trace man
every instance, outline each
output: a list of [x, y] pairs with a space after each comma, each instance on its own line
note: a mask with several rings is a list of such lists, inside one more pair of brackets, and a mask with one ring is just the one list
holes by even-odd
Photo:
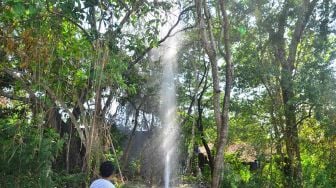
[[111, 161], [106, 161], [102, 163], [100, 167], [100, 174], [101, 178], [98, 179], [91, 183], [90, 188], [115, 188], [115, 187], [111, 182], [112, 176], [114, 169], [114, 167]]

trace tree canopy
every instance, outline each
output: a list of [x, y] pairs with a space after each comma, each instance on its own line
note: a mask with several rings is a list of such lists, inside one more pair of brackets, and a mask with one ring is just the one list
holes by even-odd
[[336, 187], [336, 145], [336, 2], [331, 0], [277, 0], [273, 1], [255, 0], [248, 1], [202, 0], [159, 1], [131, 0], [69, 0], [65, 1], [3, 0], [0, 4], [0, 144], [0, 185], [7, 187], [86, 187], [98, 176], [100, 163], [104, 160], [111, 160], [118, 170], [114, 182], [119, 187], [131, 187], [138, 182], [146, 187], [163, 185], [162, 164], [158, 164], [162, 157], [158, 148], [162, 140], [157, 138], [163, 126], [162, 111], [163, 100], [160, 96], [165, 54], [169, 53], [167, 41], [172, 39], [175, 43], [177, 67], [172, 79], [176, 88], [176, 125], [180, 131], [175, 144], [179, 149], [176, 173], [179, 180], [174, 180], [175, 184], [188, 184], [201, 187]]

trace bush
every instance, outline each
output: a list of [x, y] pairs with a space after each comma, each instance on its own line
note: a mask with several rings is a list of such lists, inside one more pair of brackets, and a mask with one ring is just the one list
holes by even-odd
[[52, 170], [52, 162], [61, 149], [63, 142], [54, 130], [47, 128], [43, 128], [30, 124], [25, 120], [20, 119], [16, 116], [12, 116], [5, 119], [0, 119], [0, 144], [1, 142], [0, 151], [0, 185], [7, 187], [50, 187], [53, 185], [52, 178], [53, 173]]

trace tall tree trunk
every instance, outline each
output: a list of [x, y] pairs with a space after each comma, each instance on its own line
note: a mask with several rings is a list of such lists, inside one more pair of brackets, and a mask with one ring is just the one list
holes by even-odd
[[[298, 130], [296, 116], [295, 94], [294, 85], [294, 70], [297, 54], [297, 49], [305, 28], [317, 2], [317, 0], [307, 1], [309, 0], [303, 0], [301, 6], [302, 10], [299, 14], [296, 22], [294, 26], [294, 30], [286, 50], [286, 44], [285, 31], [287, 26], [290, 2], [285, 0], [283, 8], [279, 16], [278, 26], [278, 30], [275, 34], [273, 41], [275, 45], [275, 57], [277, 62], [281, 67], [280, 85], [281, 89], [283, 107], [285, 119], [285, 129], [284, 134], [286, 147], [287, 157], [284, 162], [286, 163], [288, 173], [285, 174], [287, 182], [285, 183], [290, 187], [302, 187], [302, 173], [300, 152]], [[288, 55], [286, 57], [286, 51]]]
[[215, 118], [217, 129], [219, 130], [221, 126], [220, 97], [221, 89], [220, 91], [219, 81], [217, 59], [216, 49], [214, 44], [215, 40], [212, 31], [212, 25], [209, 16], [207, 16], [207, 20], [205, 20], [203, 15], [202, 12], [208, 12], [208, 7], [204, 3], [202, 0], [195, 0], [197, 16], [198, 20], [198, 26], [200, 30], [200, 32], [202, 43], [207, 55], [208, 55], [210, 61], [212, 74], [213, 90], [213, 101]]
[[221, 126], [219, 132], [219, 136], [217, 146], [217, 150], [214, 167], [214, 170], [212, 178], [212, 187], [215, 188], [219, 187], [221, 170], [222, 170], [224, 163], [223, 157], [224, 153], [224, 146], [226, 145], [228, 134], [229, 119], [229, 115], [230, 97], [233, 79], [233, 66], [231, 54], [231, 45], [229, 39], [229, 22], [227, 14], [225, 8], [225, 2], [222, 0], [220, 2], [220, 8], [223, 19], [222, 24], [222, 28], [224, 47], [225, 53], [224, 57], [226, 64], [226, 75], [225, 91], [221, 116]]
[[[228, 115], [229, 110], [230, 96], [232, 84], [233, 76], [233, 70], [231, 54], [231, 50], [229, 38], [229, 26], [228, 17], [225, 8], [225, 2], [222, 0], [220, 0], [220, 9], [223, 19], [221, 23], [222, 36], [219, 42], [223, 39], [224, 45], [224, 49], [225, 53], [220, 54], [224, 54], [224, 58], [226, 63], [226, 78], [225, 93], [223, 101], [223, 108], [220, 107], [220, 94], [221, 92], [219, 84], [218, 66], [217, 63], [218, 59], [216, 51], [215, 42], [216, 42], [213, 33], [211, 18], [207, 4], [200, 0], [195, 0], [196, 10], [199, 28], [203, 46], [209, 58], [211, 65], [213, 85], [213, 98], [215, 119], [217, 128], [217, 133], [216, 154], [214, 160], [214, 167], [212, 175], [212, 182], [211, 184], [213, 188], [219, 187], [221, 178], [221, 172], [223, 168], [224, 164], [224, 147], [227, 141], [228, 130], [229, 114]], [[216, 49], [219, 51], [222, 49]]]
[[284, 105], [285, 125], [286, 123], [285, 132], [285, 138], [286, 150], [288, 159], [287, 161], [289, 169], [288, 169], [288, 174], [285, 174], [287, 178], [287, 182], [289, 186], [293, 187], [302, 186], [302, 178], [301, 161], [299, 145], [299, 141], [298, 130], [296, 122], [296, 116], [295, 112], [296, 110], [295, 105], [292, 100], [294, 99], [294, 94], [292, 86], [293, 85], [291, 76], [288, 75], [289, 71], [283, 68], [282, 73], [281, 86], [282, 92], [282, 96]]

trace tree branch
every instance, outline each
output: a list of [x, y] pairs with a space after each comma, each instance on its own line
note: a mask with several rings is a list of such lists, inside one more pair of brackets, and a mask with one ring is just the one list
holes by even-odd
[[63, 14], [56, 12], [50, 10], [49, 7], [49, 0], [46, 0], [46, 6], [47, 6], [46, 8], [48, 12], [55, 15], [60, 16], [64, 18], [76, 26], [83, 32], [90, 44], [92, 48], [93, 50], [94, 48], [94, 46], [92, 42], [91, 37], [87, 31], [80, 25], [75, 21]]
[[[15, 79], [16, 79], [21, 82], [21, 83], [26, 91], [28, 92], [29, 96], [28, 100], [26, 97], [26, 99], [12, 95], [11, 97], [16, 100], [18, 100], [23, 99], [20, 101], [24, 101], [28, 103], [30, 102], [30, 99], [33, 99], [34, 101], [35, 102], [42, 106], [42, 107], [45, 111], [46, 109], [45, 105], [41, 102], [39, 98], [36, 96], [34, 91], [30, 89], [29, 85], [26, 83], [29, 81], [26, 81], [13, 70], [12, 69], [4, 68], [4, 71]], [[6, 93], [1, 93], [4, 94]]]
[[306, 119], [311, 117], [312, 110], [314, 106], [311, 106], [309, 109], [308, 115], [301, 117], [301, 119], [295, 124], [298, 126], [300, 124]]
[[5, 92], [4, 91], [0, 89], [0, 96], [2, 96], [12, 100], [15, 100], [23, 102], [27, 104], [31, 102], [31, 100], [29, 98], [17, 96], [13, 94]]
[[[195, 7], [193, 6], [189, 6], [180, 13], [176, 22], [169, 30], [165, 36], [160, 40], [158, 41], [158, 45], [159, 44], [163, 43], [166, 39], [172, 36], [171, 34], [172, 32], [177, 26], [181, 20], [183, 15], [188, 11], [192, 10]], [[154, 47], [151, 46], [147, 48], [146, 48], [134, 61], [130, 63], [130, 66], [133, 66], [141, 61], [146, 54]], [[182, 30], [179, 31], [183, 31], [183, 28]], [[176, 34], [175, 32], [174, 34]]]
[[101, 113], [102, 118], [104, 115], [105, 115], [111, 104], [113, 98], [113, 94], [111, 90], [110, 92], [111, 92], [108, 97], [106, 102], [105, 103]]
[[295, 28], [291, 42], [289, 46], [289, 54], [287, 59], [287, 63], [294, 68], [294, 63], [296, 58], [297, 48], [298, 45], [302, 37], [304, 29], [305, 28], [314, 9], [317, 2], [317, 0], [313, 0], [310, 4], [309, 1], [310, 0], [304, 0], [303, 3], [304, 4], [300, 7], [303, 7], [303, 11], [300, 12], [298, 19], [295, 25]]
[[[196, 96], [198, 95], [198, 91], [201, 86], [205, 80], [204, 86], [202, 91], [200, 95], [203, 95], [203, 91], [204, 93], [207, 88], [208, 90], [207, 83], [207, 78], [206, 78], [208, 75], [208, 65], [207, 67], [205, 62], [204, 64], [204, 73], [202, 77], [200, 82], [198, 84], [194, 95], [190, 97], [191, 99], [191, 101], [187, 111], [187, 114], [189, 117], [192, 111], [192, 107], [194, 106], [195, 99], [196, 101]], [[182, 122], [181, 121], [180, 126], [184, 125], [187, 120], [187, 116], [186, 118], [184, 118]]]
[[129, 18], [133, 12], [137, 11], [145, 1], [143, 0], [139, 0], [141, 1], [136, 1], [136, 2], [131, 10], [130, 10], [126, 7], [128, 10], [128, 11], [121, 21], [118, 27], [120, 28], [118, 29], [121, 29], [125, 23], [129, 20]]
[[71, 122], [75, 125], [75, 129], [76, 128], [82, 143], [82, 144], [86, 145], [85, 138], [79, 124], [78, 124], [77, 120], [73, 114], [66, 105], [64, 101], [60, 100], [56, 95], [51, 89], [50, 87], [49, 87], [45, 84], [40, 82], [39, 84], [43, 87], [52, 99], [57, 106], [57, 101], [63, 109], [67, 112], [71, 120]]

